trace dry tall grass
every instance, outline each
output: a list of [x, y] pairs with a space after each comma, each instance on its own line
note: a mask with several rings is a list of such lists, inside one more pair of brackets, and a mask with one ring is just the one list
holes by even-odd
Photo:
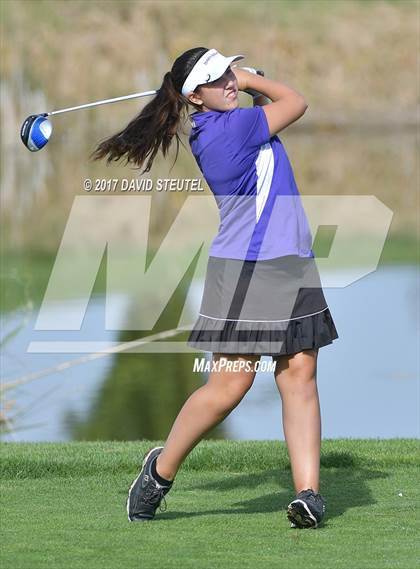
[[[133, 177], [136, 173], [118, 166], [105, 170], [103, 164], [88, 164], [87, 155], [97, 141], [119, 129], [131, 119], [145, 102], [133, 101], [66, 115], [55, 119], [53, 140], [47, 149], [36, 155], [29, 154], [21, 144], [17, 133], [23, 118], [29, 114], [159, 87], [161, 79], [179, 53], [195, 45], [214, 46], [224, 53], [245, 53], [246, 63], [262, 67], [268, 76], [281, 80], [303, 92], [310, 105], [304, 117], [283, 134], [295, 171], [300, 191], [304, 194], [374, 194], [395, 211], [392, 231], [413, 229], [417, 220], [415, 179], [418, 174], [414, 136], [394, 138], [391, 146], [382, 138], [366, 138], [367, 126], [386, 124], [391, 133], [418, 122], [419, 96], [417, 58], [419, 38], [419, 3], [411, 0], [385, 1], [351, 0], [265, 1], [221, 0], [210, 3], [199, 1], [60, 1], [2, 0], [1, 85], [3, 202], [7, 212], [5, 227], [11, 243], [18, 247], [34, 244], [39, 248], [56, 249], [75, 194], [82, 193], [81, 182], [84, 176]], [[157, 160], [150, 177], [193, 177], [199, 175], [193, 157], [181, 150], [179, 162], [170, 174], [171, 161]], [[182, 194], [164, 195], [157, 196], [157, 232], [163, 234], [185, 198]], [[292, 134], [313, 128], [355, 127], [361, 129], [355, 137], [340, 140], [338, 136], [295, 139]]]
[[[349, 113], [380, 114], [385, 121], [394, 114], [415, 112], [419, 101], [416, 77], [419, 34], [419, 4], [415, 1], [349, 1], [327, 0], [256, 2], [224, 0], [210, 3], [198, 1], [71, 1], [15, 1], [2, 2], [2, 76], [9, 84], [20, 113], [34, 110], [28, 107], [27, 91], [41, 90], [45, 95], [47, 107], [59, 107], [157, 87], [176, 56], [184, 50], [197, 45], [214, 46], [226, 53], [245, 53], [248, 63], [263, 67], [267, 75], [292, 85], [305, 94], [311, 109], [310, 118], [325, 117], [334, 113], [339, 117]], [[121, 106], [114, 109], [109, 119], [111, 126], [119, 124], [124, 111]]]

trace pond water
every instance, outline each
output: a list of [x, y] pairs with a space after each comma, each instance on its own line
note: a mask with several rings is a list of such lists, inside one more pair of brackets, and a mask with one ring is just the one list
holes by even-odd
[[[338, 340], [320, 350], [318, 361], [318, 382], [322, 413], [324, 438], [353, 437], [386, 438], [419, 436], [419, 356], [418, 297], [419, 275], [417, 266], [384, 266], [344, 288], [325, 288], [324, 292], [339, 334]], [[79, 418], [87, 419], [93, 401], [103, 386], [104, 380], [113, 370], [114, 356], [107, 356], [29, 382], [12, 391], [7, 399], [15, 401], [12, 414], [16, 413], [14, 433], [3, 436], [4, 440], [23, 441], [64, 441], [72, 438], [65, 418], [70, 413]], [[259, 372], [254, 384], [241, 403], [223, 422], [223, 435], [229, 439], [283, 439], [281, 420], [281, 403], [272, 373]], [[38, 311], [32, 311], [23, 323], [21, 313], [13, 312], [3, 316], [2, 338], [21, 324], [21, 329], [8, 340], [2, 355], [2, 376], [12, 378], [79, 358], [78, 354], [27, 353], [28, 344], [42, 334], [47, 339], [49, 334], [33, 330]], [[71, 341], [95, 340], [118, 341], [117, 333], [101, 330], [104, 296], [94, 296], [91, 301], [80, 332], [63, 333], [59, 338]], [[108, 297], [108, 305], [117, 318], [125, 313], [128, 300], [122, 296]], [[193, 298], [192, 311], [198, 310], [203, 282], [198, 282]], [[154, 371], [159, 375], [159, 358], [154, 354], [138, 354], [136, 358], [152, 358]], [[172, 358], [192, 357], [184, 354], [171, 354]], [[139, 400], [138, 413], [146, 412]], [[210, 353], [198, 353], [198, 356], [212, 357]], [[323, 279], [330, 279], [331, 275], [322, 274]], [[207, 381], [204, 373], [199, 382]]]
[[[407, 266], [394, 267], [386, 266], [342, 289], [325, 289], [325, 295], [336, 325], [339, 337], [333, 344], [320, 349], [318, 360], [318, 381], [322, 418], [322, 432], [324, 438], [353, 437], [367, 438], [419, 437], [420, 374], [418, 308], [419, 273], [417, 267]], [[230, 419], [231, 438], [246, 439], [261, 439], [282, 438], [280, 398], [273, 378], [261, 375], [257, 380], [256, 389], [251, 389], [241, 403], [242, 408], [234, 411]]]

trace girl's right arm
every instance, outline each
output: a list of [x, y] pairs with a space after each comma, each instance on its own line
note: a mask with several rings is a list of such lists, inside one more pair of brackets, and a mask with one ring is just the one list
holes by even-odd
[[254, 89], [269, 98], [272, 102], [263, 106], [263, 111], [265, 112], [271, 136], [282, 130], [302, 116], [308, 107], [303, 95], [284, 84], [244, 70], [243, 69], [233, 68], [238, 81], [239, 90]]

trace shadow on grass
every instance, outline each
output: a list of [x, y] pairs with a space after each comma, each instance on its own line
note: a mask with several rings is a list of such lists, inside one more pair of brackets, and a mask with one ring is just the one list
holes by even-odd
[[[290, 470], [271, 470], [265, 471], [259, 471], [239, 475], [229, 472], [213, 481], [201, 484], [190, 484], [186, 489], [194, 489], [224, 492], [239, 489], [248, 489], [252, 490], [260, 486], [271, 485], [279, 485], [279, 491], [261, 495], [256, 498], [232, 503], [232, 507], [226, 508], [218, 508], [196, 512], [158, 512], [155, 521], [210, 515], [231, 514], [251, 514], [281, 512], [285, 511], [289, 502], [293, 499], [295, 494]], [[325, 521], [319, 529], [328, 526], [328, 519], [340, 517], [346, 510], [356, 507], [371, 505], [376, 503], [368, 484], [369, 480], [383, 479], [389, 477], [390, 473], [385, 470], [372, 469], [360, 464], [353, 456], [347, 453], [328, 453], [321, 458], [321, 493], [326, 500], [327, 510]], [[186, 510], [188, 510], [188, 498], [185, 499]]]

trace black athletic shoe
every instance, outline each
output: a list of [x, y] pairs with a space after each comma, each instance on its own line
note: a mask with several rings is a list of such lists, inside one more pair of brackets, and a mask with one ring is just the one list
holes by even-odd
[[160, 506], [162, 499], [165, 505], [165, 508], [160, 508], [161, 511], [166, 511], [166, 501], [164, 497], [173, 485], [163, 486], [156, 481], [152, 476], [151, 469], [151, 464], [155, 458], [159, 455], [164, 447], [154, 447], [145, 454], [142, 466], [141, 471], [130, 487], [127, 502], [127, 512], [129, 521], [145, 521], [152, 520], [158, 507]]
[[291, 527], [306, 528], [316, 528], [324, 517], [325, 509], [325, 500], [319, 493], [315, 493], [311, 488], [300, 492], [292, 502], [288, 505], [287, 512], [287, 517], [291, 523]]

